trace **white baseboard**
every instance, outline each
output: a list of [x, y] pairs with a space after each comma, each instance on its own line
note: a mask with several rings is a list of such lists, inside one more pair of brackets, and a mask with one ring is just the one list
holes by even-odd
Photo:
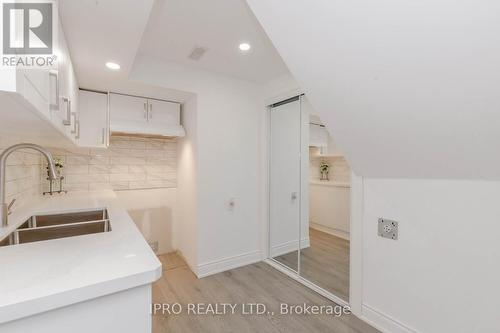
[[261, 252], [259, 251], [251, 251], [253, 252], [246, 253], [239, 255], [225, 258], [198, 265], [196, 273], [197, 277], [200, 278], [243, 266], [262, 261]]
[[382, 332], [387, 333], [418, 333], [418, 331], [404, 324], [392, 317], [368, 305], [362, 304], [362, 311], [363, 315], [359, 318], [363, 320], [369, 324]]
[[350, 240], [350, 237], [349, 232], [346, 232], [338, 229], [332, 228], [319, 224], [312, 222], [310, 222], [310, 228], [329, 234], [346, 240]]
[[[297, 250], [298, 241], [297, 240], [293, 240], [281, 244], [272, 246], [271, 251], [271, 256], [274, 257], [280, 256]], [[303, 238], [301, 241], [301, 249], [307, 248], [310, 247], [310, 242], [309, 238]]]

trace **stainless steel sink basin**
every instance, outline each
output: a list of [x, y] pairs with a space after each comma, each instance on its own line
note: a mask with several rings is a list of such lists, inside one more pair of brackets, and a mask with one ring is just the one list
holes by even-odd
[[0, 246], [5, 246], [32, 242], [91, 234], [111, 231], [111, 226], [106, 208], [100, 210], [82, 211], [58, 214], [42, 215], [35, 215], [30, 218], [13, 232], [0, 241]]

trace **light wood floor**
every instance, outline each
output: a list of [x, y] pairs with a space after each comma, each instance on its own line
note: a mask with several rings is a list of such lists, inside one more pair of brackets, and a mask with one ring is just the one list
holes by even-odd
[[199, 279], [193, 274], [180, 257], [175, 254], [167, 254], [160, 257], [164, 269], [162, 278], [153, 285], [153, 303], [180, 303], [184, 305], [195, 302], [214, 303], [265, 303], [268, 310], [274, 311], [276, 315], [244, 315], [240, 314], [230, 315], [189, 315], [185, 313], [178, 315], [167, 315], [159, 314], [153, 315], [153, 333], [176, 332], [188, 333], [193, 332], [219, 332], [322, 332], [345, 333], [368, 333], [379, 332], [352, 315], [344, 315], [340, 317], [329, 315], [279, 315], [280, 303], [297, 304], [303, 303], [321, 305], [334, 304], [264, 263], [258, 263]]
[[[301, 250], [300, 259], [300, 275], [344, 300], [348, 301], [349, 289], [349, 241], [343, 239], [311, 228], [309, 229], [310, 247]], [[297, 264], [298, 250], [275, 258], [275, 259], [293, 269], [297, 270]]]

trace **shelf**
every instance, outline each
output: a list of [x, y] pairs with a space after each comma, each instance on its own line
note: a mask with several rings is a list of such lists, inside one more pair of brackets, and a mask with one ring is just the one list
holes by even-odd
[[329, 186], [336, 187], [350, 188], [351, 187], [349, 182], [328, 181], [312, 180], [308, 183], [311, 185]]

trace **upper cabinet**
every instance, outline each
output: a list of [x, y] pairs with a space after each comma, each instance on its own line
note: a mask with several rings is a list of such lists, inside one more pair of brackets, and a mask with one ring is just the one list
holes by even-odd
[[57, 69], [49, 72], [51, 97], [49, 106], [51, 111], [51, 120], [55, 126], [75, 143], [79, 140], [78, 107], [78, 82], [75, 74], [65, 36], [62, 26], [59, 21], [58, 42], [56, 51], [57, 57]]
[[[13, 125], [16, 120], [17, 125], [28, 131], [36, 130], [37, 122], [43, 121], [38, 127], [52, 127], [54, 133], [58, 133], [73, 143], [77, 144], [79, 131], [78, 118], [78, 82], [72, 64], [63, 29], [58, 19], [58, 37], [53, 46], [55, 60], [51, 66], [38, 67], [33, 66], [2, 68], [0, 72], [1, 76], [0, 83], [0, 93], [13, 97], [21, 108], [18, 112], [18, 117], [11, 116], [9, 120]], [[31, 119], [27, 114], [33, 115]]]
[[110, 103], [110, 127], [111, 133], [149, 135], [172, 137], [181, 137], [186, 134], [180, 123], [180, 104], [172, 102], [149, 98], [110, 93], [109, 101]]
[[120, 94], [110, 93], [110, 109], [111, 111], [110, 116], [111, 130], [114, 132], [127, 132], [135, 129], [140, 130], [147, 123], [148, 115], [148, 110], [147, 99]]
[[77, 121], [79, 133], [79, 137], [77, 142], [78, 146], [87, 147], [106, 148], [109, 144], [109, 128], [108, 97], [108, 93], [97, 92], [84, 90], [80, 90], [79, 95], [79, 118]]

